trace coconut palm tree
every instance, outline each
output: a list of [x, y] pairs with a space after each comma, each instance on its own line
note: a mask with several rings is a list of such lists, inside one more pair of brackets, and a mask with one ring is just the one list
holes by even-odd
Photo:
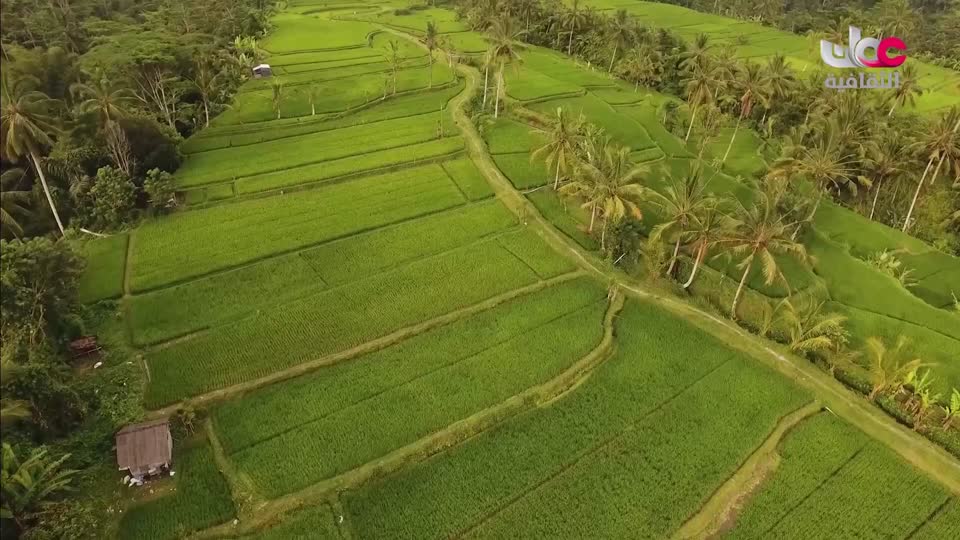
[[695, 167], [681, 179], [671, 177], [670, 185], [666, 187], [662, 193], [650, 190], [650, 202], [660, 210], [663, 221], [652, 230], [651, 238], [658, 241], [666, 235], [671, 235], [675, 238], [674, 247], [666, 274], [672, 275], [678, 256], [681, 245], [688, 235], [690, 226], [697, 216], [715, 203], [706, 190], [706, 183], [699, 167]]
[[433, 75], [434, 51], [439, 47], [439, 33], [436, 25], [433, 21], [428, 21], [422, 42], [428, 51], [429, 71], [429, 84], [428, 88], [432, 88]]
[[692, 73], [698, 69], [703, 69], [707, 64], [711, 63], [712, 57], [712, 45], [709, 40], [709, 35], [700, 33], [690, 47], [680, 55], [680, 68], [689, 73]]
[[135, 102], [135, 97], [129, 89], [121, 86], [112, 84], [105, 75], [99, 73], [90, 77], [91, 83], [74, 83], [70, 88], [71, 93], [79, 100], [78, 109], [84, 114], [95, 116], [100, 127], [104, 127], [114, 121], [127, 115], [128, 112]]
[[881, 338], [873, 337], [867, 339], [866, 344], [870, 363], [868, 369], [871, 386], [871, 390], [867, 397], [872, 400], [879, 394], [895, 387], [903, 381], [907, 375], [923, 365], [919, 358], [908, 359], [911, 355], [907, 353], [908, 339], [901, 334], [891, 350]]
[[725, 164], [740, 128], [743, 118], [751, 114], [754, 104], [758, 102], [765, 107], [769, 106], [768, 97], [771, 93], [770, 81], [766, 76], [762, 68], [757, 64], [748, 62], [745, 67], [734, 80], [733, 84], [739, 96], [740, 113], [733, 133], [721, 162]]
[[638, 219], [643, 218], [639, 205], [645, 195], [645, 188], [638, 182], [649, 170], [643, 165], [634, 165], [629, 158], [630, 148], [616, 146], [608, 141], [599, 152], [594, 153], [589, 161], [580, 162], [576, 168], [575, 179], [561, 187], [559, 192], [564, 195], [580, 197], [584, 199], [583, 208], [590, 208], [591, 218], [588, 232], [592, 233], [595, 219], [599, 213], [603, 222], [601, 237], [601, 249], [605, 249], [605, 234], [609, 224], [618, 222], [628, 214]]
[[567, 54], [572, 56], [572, 44], [575, 34], [588, 23], [586, 11], [581, 9], [579, 4], [579, 0], [573, 0], [570, 8], [561, 14], [561, 23], [569, 35], [568, 41]]
[[841, 349], [849, 341], [849, 333], [844, 327], [847, 318], [839, 313], [828, 312], [824, 313], [825, 302], [808, 302], [796, 304], [788, 298], [781, 301], [780, 318], [787, 330], [788, 336], [788, 346], [791, 351], [800, 354], [822, 352]]
[[808, 257], [804, 246], [792, 239], [789, 231], [794, 225], [781, 214], [776, 199], [764, 192], [760, 192], [754, 205], [748, 207], [738, 200], [734, 218], [734, 227], [730, 233], [719, 242], [726, 246], [734, 256], [740, 255], [744, 257], [737, 267], [743, 271], [731, 308], [731, 316], [736, 318], [737, 308], [748, 277], [755, 263], [759, 260], [766, 284], [770, 285], [778, 280], [790, 286], [782, 272], [775, 256], [782, 255], [794, 256], [803, 262], [807, 261]]
[[688, 105], [691, 107], [692, 113], [689, 126], [684, 141], [688, 142], [700, 107], [704, 105], [714, 105], [717, 93], [721, 85], [721, 71], [717, 65], [709, 61], [693, 70], [684, 81], [684, 91]]
[[496, 20], [491, 29], [491, 61], [498, 66], [497, 89], [494, 117], [498, 119], [501, 95], [505, 85], [504, 70], [506, 64], [521, 62], [520, 50], [521, 46], [516, 42], [525, 34], [524, 30], [515, 28], [513, 19], [507, 17]]
[[688, 231], [691, 247], [694, 253], [694, 265], [688, 278], [683, 285], [683, 289], [688, 289], [692, 284], [699, 268], [710, 251], [730, 231], [730, 219], [719, 210], [720, 203], [714, 199], [714, 204], [704, 207], [700, 214], [695, 214]]
[[[934, 161], [939, 161], [930, 180], [931, 184], [935, 181], [943, 164], [948, 162], [948, 169], [960, 169], [960, 108], [954, 107], [941, 118], [926, 130], [921, 136], [922, 145], [925, 153], [929, 156], [925, 170], [919, 182], [903, 225], [902, 231], [906, 232], [911, 223], [911, 218], [922, 188]], [[956, 170], [957, 175], [960, 175], [960, 170]]]
[[398, 74], [402, 66], [403, 60], [400, 49], [396, 41], [390, 40], [384, 55], [388, 65], [391, 83], [391, 94], [396, 94]]
[[910, 169], [911, 145], [903, 140], [899, 135], [886, 135], [872, 145], [865, 163], [867, 172], [872, 180], [874, 194], [868, 219], [874, 219], [878, 198], [884, 182], [895, 182], [900, 178]]
[[619, 9], [614, 16], [608, 23], [609, 39], [614, 45], [608, 72], [612, 73], [617, 54], [622, 49], [626, 49], [629, 45], [633, 30], [627, 13], [625, 9]]
[[281, 107], [284, 96], [284, 82], [279, 78], [274, 78], [271, 80], [272, 98], [273, 106], [277, 119], [281, 119]]
[[546, 140], [544, 144], [532, 152], [531, 159], [542, 159], [546, 162], [548, 169], [555, 169], [554, 189], [558, 189], [561, 172], [570, 172], [573, 168], [576, 161], [576, 152], [582, 138], [581, 131], [584, 121], [583, 116], [573, 117], [562, 108], [558, 106], [555, 119], [548, 128], [534, 130], [544, 136]]
[[17, 216], [27, 217], [31, 214], [27, 206], [31, 195], [30, 191], [16, 189], [26, 172], [18, 168], [11, 168], [0, 173], [0, 226], [17, 238], [21, 237], [23, 233], [22, 225], [17, 220]]
[[900, 76], [900, 86], [891, 90], [890, 97], [892, 104], [887, 115], [891, 117], [897, 107], [903, 107], [904, 105], [915, 106], [916, 97], [922, 96], [924, 90], [919, 84], [919, 76], [913, 64], [905, 66], [899, 70]]
[[22, 78], [15, 81], [10, 80], [8, 71], [2, 71], [2, 89], [0, 93], [0, 137], [2, 141], [1, 153], [11, 161], [16, 161], [27, 155], [32, 161], [61, 235], [64, 231], [64, 227], [54, 203], [46, 178], [39, 161], [39, 153], [43, 147], [51, 146], [53, 142], [50, 134], [57, 131], [48, 112], [53, 102], [43, 93], [31, 89], [32, 81], [28, 78]]
[[662, 62], [660, 54], [657, 50], [648, 44], [645, 43], [633, 50], [622, 69], [626, 78], [635, 82], [635, 92], [639, 90], [639, 85], [652, 86], [661, 80]]
[[215, 96], [220, 88], [219, 84], [222, 73], [215, 72], [213, 63], [210, 59], [198, 58], [196, 61], [195, 76], [191, 81], [199, 93], [204, 112], [205, 127], [209, 127], [210, 121], [210, 105]]

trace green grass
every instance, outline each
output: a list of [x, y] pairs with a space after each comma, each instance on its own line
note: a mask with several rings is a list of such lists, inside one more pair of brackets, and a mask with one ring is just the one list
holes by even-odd
[[[311, 419], [302, 418], [296, 429], [277, 432], [274, 425], [255, 443], [230, 455], [240, 470], [267, 496], [276, 496], [293, 491], [375, 459], [484, 408], [492, 406], [533, 385], [547, 381], [595, 347], [600, 340], [606, 304], [602, 288], [590, 283], [575, 292], [575, 302], [543, 306], [510, 311], [506, 323], [519, 320], [519, 314], [535, 318], [548, 309], [552, 314], [535, 322], [523, 319], [524, 331], [503, 328], [499, 319], [494, 327], [501, 330], [480, 349], [477, 342], [464, 346], [464, 332], [442, 336], [439, 348], [428, 340], [415, 347], [406, 343], [400, 346], [403, 352], [388, 349], [357, 365], [342, 366], [314, 384], [314, 390], [323, 394], [310, 399]], [[367, 380], [370, 363], [377, 365], [380, 379], [372, 388]], [[272, 413], [247, 408], [247, 413], [273, 419]], [[385, 374], [383, 363], [403, 363]], [[449, 338], [455, 335], [459, 344], [451, 348]], [[285, 408], [294, 403], [303, 408], [303, 401], [290, 402], [288, 396]], [[300, 465], [304, 460], [313, 464], [307, 471]], [[361, 384], [351, 384], [359, 376]], [[352, 396], [345, 404], [342, 396]], [[564, 298], [552, 295], [555, 302]]]
[[[439, 118], [436, 113], [394, 119], [275, 140], [259, 144], [255, 148], [246, 146], [218, 149], [191, 155], [177, 173], [176, 177], [179, 187], [189, 187], [283, 170], [337, 159], [429, 141], [437, 138]], [[447, 122], [447, 133], [454, 134], [452, 126]], [[345, 141], [352, 141], [350, 145], [341, 144]], [[384, 133], [389, 133], [390, 137], [384, 137]]]
[[911, 538], [918, 540], [935, 540], [960, 537], [960, 500], [954, 498], [926, 523], [917, 530]]
[[[361, 179], [288, 196], [265, 198], [183, 213], [145, 223], [136, 232], [133, 260], [132, 290], [142, 291], [250, 262], [270, 255], [304, 248], [311, 245], [456, 206], [464, 202], [462, 195], [438, 165], [430, 165]], [[189, 249], [185, 249], [185, 239], [189, 239]]]
[[[859, 432], [825, 412], [794, 429], [782, 444], [782, 463], [741, 513], [731, 538], [853, 538], [906, 537], [949, 498], [945, 489], [904, 462], [888, 448], [868, 439]], [[909, 497], [909, 504], [903, 504], [903, 497]]]
[[80, 301], [84, 303], [90, 303], [106, 299], [116, 298], [122, 295], [128, 237], [126, 233], [114, 235], [106, 238], [88, 239], [81, 245], [80, 251], [86, 259], [86, 268], [79, 281], [78, 292]]
[[557, 107], [564, 107], [570, 113], [575, 115], [583, 114], [588, 121], [600, 127], [617, 142], [634, 150], [642, 150], [656, 146], [647, 131], [642, 125], [631, 118], [621, 114], [594, 94], [590, 93], [582, 97], [566, 98], [534, 104], [529, 107], [544, 114], [552, 115]]
[[468, 200], [475, 201], [493, 196], [493, 191], [486, 179], [479, 171], [474, 163], [468, 158], [460, 158], [460, 159], [444, 162], [441, 165]]
[[[185, 534], [224, 522], [234, 517], [234, 508], [226, 482], [216, 467], [209, 446], [205, 443], [179, 452], [173, 467], [176, 472], [174, 487], [174, 492], [134, 506], [126, 511], [121, 518], [119, 535], [120, 539], [153, 540], [170, 540], [181, 538]], [[123, 489], [147, 490], [147, 487]]]
[[198, 337], [157, 350], [146, 356], [152, 379], [145, 396], [148, 406], [157, 407], [197, 394], [264, 376], [286, 368], [358, 345], [402, 328], [535, 282], [538, 278], [526, 265], [494, 242], [487, 241], [455, 250], [268, 309], [229, 325], [219, 327]]
[[245, 538], [251, 540], [288, 540], [294, 538], [308, 538], [320, 540], [340, 540], [341, 537], [336, 524], [334, 516], [329, 505], [324, 503], [297, 512], [291, 516], [287, 517], [283, 522], [257, 534]]
[[[420, 538], [457, 536], [479, 524], [478, 536], [545, 537], [663, 537], [678, 526], [731, 473], [750, 450], [764, 438], [779, 416], [803, 402], [806, 397], [767, 370], [726, 350], [721, 343], [655, 307], [644, 303], [629, 303], [617, 319], [618, 352], [573, 393], [548, 406], [512, 419], [425, 462], [341, 496], [358, 537]], [[566, 491], [558, 489], [575, 476], [578, 485]]]

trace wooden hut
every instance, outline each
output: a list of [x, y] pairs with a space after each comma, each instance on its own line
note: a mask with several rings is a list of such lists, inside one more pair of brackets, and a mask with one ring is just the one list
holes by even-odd
[[168, 473], [172, 460], [172, 449], [173, 445], [168, 419], [161, 419], [142, 423], [129, 425], [120, 430], [115, 436], [118, 467], [120, 471], [127, 470], [135, 480], [140, 481], [148, 477]]

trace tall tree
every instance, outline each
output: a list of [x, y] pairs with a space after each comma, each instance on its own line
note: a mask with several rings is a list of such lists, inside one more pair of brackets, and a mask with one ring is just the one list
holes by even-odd
[[923, 88], [919, 85], [919, 76], [913, 64], [910, 64], [899, 70], [900, 76], [900, 86], [891, 90], [890, 95], [890, 99], [892, 103], [887, 116], [892, 116], [897, 107], [903, 107], [904, 105], [915, 106], [915, 98], [921, 96], [924, 92]]
[[897, 386], [909, 374], [923, 365], [921, 360], [909, 353], [908, 348], [909, 341], [906, 336], [900, 335], [892, 349], [881, 338], [875, 337], [868, 338], [866, 343], [869, 360], [868, 372], [871, 384], [871, 390], [867, 398], [873, 400], [879, 394]]
[[699, 214], [695, 214], [689, 228], [689, 236], [694, 255], [694, 264], [689, 276], [683, 286], [684, 290], [691, 286], [701, 265], [711, 249], [721, 241], [730, 230], [730, 219], [719, 210], [719, 205], [716, 201], [713, 205], [706, 206]]
[[671, 275], [676, 264], [681, 246], [689, 234], [691, 225], [707, 208], [714, 205], [714, 201], [706, 190], [706, 182], [699, 167], [695, 167], [681, 178], [671, 177], [670, 185], [665, 188], [662, 193], [650, 189], [650, 200], [660, 211], [663, 221], [653, 229], [651, 236], [654, 241], [658, 241], [664, 237], [670, 235], [674, 237], [674, 246], [666, 275]]
[[657, 50], [648, 44], [642, 44], [641, 46], [633, 49], [624, 66], [622, 67], [625, 77], [635, 83], [635, 92], [638, 91], [640, 85], [648, 86], [652, 86], [660, 82], [662, 70], [662, 58]]
[[619, 9], [614, 16], [608, 23], [609, 38], [613, 45], [613, 50], [608, 70], [611, 74], [619, 51], [626, 48], [630, 45], [630, 40], [632, 33], [632, 26], [625, 9]]
[[555, 170], [555, 178], [554, 189], [558, 188], [562, 172], [570, 173], [576, 162], [576, 151], [582, 137], [581, 130], [584, 121], [582, 116], [573, 117], [561, 107], [557, 107], [556, 116], [547, 128], [535, 130], [545, 138], [544, 144], [532, 152], [531, 159], [543, 159], [549, 168]]
[[99, 127], [104, 128], [111, 123], [127, 115], [135, 100], [131, 91], [125, 87], [113, 83], [102, 73], [90, 76], [90, 83], [74, 83], [71, 87], [71, 92], [79, 101], [77, 107], [81, 113], [96, 116]]
[[688, 142], [697, 116], [698, 110], [705, 105], [714, 106], [717, 92], [720, 87], [720, 69], [711, 61], [707, 61], [694, 68], [684, 80], [684, 93], [692, 112], [689, 126], [684, 141]]
[[[960, 169], [960, 108], [953, 107], [933, 124], [927, 127], [921, 135], [921, 140], [924, 151], [928, 158], [924, 172], [919, 181], [902, 228], [903, 233], [907, 231], [911, 224], [911, 219], [921, 191], [928, 174], [934, 162], [939, 161], [930, 180], [931, 184], [935, 181], [943, 164], [948, 161], [948, 168]], [[959, 176], [960, 171], [956, 171]]]
[[609, 224], [618, 222], [629, 214], [640, 220], [642, 216], [639, 204], [644, 198], [646, 190], [639, 182], [649, 172], [646, 166], [633, 164], [629, 158], [630, 148], [618, 147], [608, 141], [600, 151], [592, 154], [592, 159], [580, 162], [576, 170], [576, 178], [560, 188], [560, 194], [584, 198], [583, 206], [591, 211], [589, 230], [592, 234], [595, 219], [599, 213], [603, 222], [601, 237], [601, 248], [605, 249], [605, 234]]
[[204, 127], [209, 127], [211, 103], [220, 89], [220, 84], [221, 72], [217, 71], [211, 59], [200, 57], [195, 62], [194, 78], [191, 81], [200, 95], [204, 113]]
[[49, 205], [61, 234], [64, 232], [64, 227], [56, 207], [40, 163], [39, 154], [42, 149], [52, 145], [53, 141], [50, 134], [57, 132], [50, 114], [51, 100], [45, 95], [31, 89], [31, 81], [25, 77], [14, 81], [10, 80], [8, 71], [2, 71], [2, 91], [0, 95], [2, 102], [0, 114], [0, 133], [3, 155], [12, 161], [16, 161], [25, 156], [31, 159], [41, 183]]
[[770, 81], [760, 66], [749, 61], [740, 72], [739, 76], [734, 79], [733, 85], [739, 95], [738, 99], [740, 111], [736, 125], [727, 148], [722, 159], [724, 164], [728, 157], [740, 128], [743, 119], [751, 114], [755, 103], [760, 102], [763, 107], [768, 106], [768, 96], [770, 92]]
[[890, 134], [882, 137], [872, 145], [865, 163], [867, 172], [870, 176], [874, 192], [869, 215], [869, 220], [874, 218], [881, 189], [885, 182], [897, 181], [910, 169], [911, 159], [911, 145], [903, 140], [898, 134]]
[[495, 119], [499, 116], [499, 107], [502, 93], [505, 85], [504, 70], [506, 65], [522, 61], [519, 52], [522, 46], [517, 41], [526, 34], [524, 30], [515, 28], [513, 19], [508, 17], [497, 19], [491, 28], [491, 34], [492, 48], [491, 52], [492, 58], [497, 66], [497, 89], [494, 114]]
[[428, 21], [422, 42], [428, 51], [429, 73], [429, 88], [432, 88], [433, 80], [434, 51], [439, 47], [439, 33], [436, 24], [432, 21]]
[[743, 271], [731, 308], [731, 316], [736, 318], [738, 305], [748, 277], [755, 263], [759, 260], [767, 286], [778, 280], [788, 285], [775, 255], [784, 255], [793, 256], [804, 262], [808, 259], [804, 246], [791, 238], [790, 230], [793, 226], [779, 210], [777, 199], [761, 191], [757, 198], [756, 204], [748, 207], [738, 200], [734, 219], [736, 224], [731, 233], [722, 240], [721, 244], [727, 247], [734, 256], [740, 255], [744, 257], [737, 267]]
[[572, 56], [572, 47], [574, 36], [580, 29], [586, 25], [588, 20], [586, 12], [581, 8], [579, 0], [573, 0], [569, 9], [563, 12], [561, 16], [562, 24], [568, 34], [568, 39], [567, 54]]

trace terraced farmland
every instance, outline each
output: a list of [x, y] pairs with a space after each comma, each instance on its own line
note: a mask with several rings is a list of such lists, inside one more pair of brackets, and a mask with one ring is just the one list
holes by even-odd
[[[529, 151], [543, 144], [537, 119], [565, 107], [601, 127], [650, 167], [654, 190], [690, 167], [694, 155], [658, 120], [659, 105], [672, 98], [623, 84], [545, 49], [528, 48], [522, 68], [507, 78], [508, 113], [475, 127], [464, 111], [479, 96], [481, 72], [438, 55], [432, 68], [419, 41], [429, 20], [465, 57], [488, 46], [449, 10], [358, 0], [293, 0], [274, 18], [275, 31], [261, 44], [290, 98], [274, 110], [269, 82], [249, 80], [232, 108], [182, 145], [187, 159], [175, 176], [184, 209], [151, 219], [124, 235], [87, 243], [90, 264], [80, 292], [87, 302], [115, 300], [127, 342], [143, 367], [144, 405], [150, 415], [165, 417], [184, 407], [199, 413], [194, 432], [176, 439], [174, 476], [124, 510], [117, 533], [124, 538], [234, 537], [238, 538], [671, 537], [732, 479], [762, 444], [776, 444], [781, 466], [752, 493], [726, 534], [733, 537], [875, 533], [880, 515], [897, 515], [896, 536], [934, 537], [957, 530], [957, 486], [933, 477], [928, 462], [910, 453], [922, 442], [854, 399], [701, 312], [627, 279], [594, 256], [598, 241], [583, 229], [589, 214], [545, 187], [555, 178]], [[960, 340], [949, 319], [935, 316], [943, 294], [937, 282], [888, 300], [878, 279], [876, 295], [844, 297], [845, 279], [869, 282], [875, 275], [830, 273], [830, 257], [853, 260], [870, 242], [899, 243], [902, 237], [844, 238], [842, 220], [854, 219], [825, 202], [817, 223], [823, 266], [805, 272], [803, 290], [826, 291], [832, 301], [888, 319], [916, 319], [945, 340]], [[778, 431], [790, 413], [840, 403], [866, 433], [825, 411]], [[714, 171], [716, 188], [752, 198], [752, 188], [732, 170]], [[748, 280], [752, 296], [784, 296], [787, 291], [762, 286], [759, 271]], [[385, 60], [392, 40], [404, 58], [395, 83]], [[940, 264], [921, 242], [911, 252], [918, 266]], [[713, 278], [738, 272], [731, 261], [711, 261]], [[898, 489], [910, 489], [910, 508], [896, 508]], [[911, 441], [903, 452], [888, 447], [896, 436]], [[742, 154], [733, 168], [747, 172], [750, 160]], [[651, 212], [643, 232], [662, 218]], [[309, 103], [311, 86], [324, 102]]]

